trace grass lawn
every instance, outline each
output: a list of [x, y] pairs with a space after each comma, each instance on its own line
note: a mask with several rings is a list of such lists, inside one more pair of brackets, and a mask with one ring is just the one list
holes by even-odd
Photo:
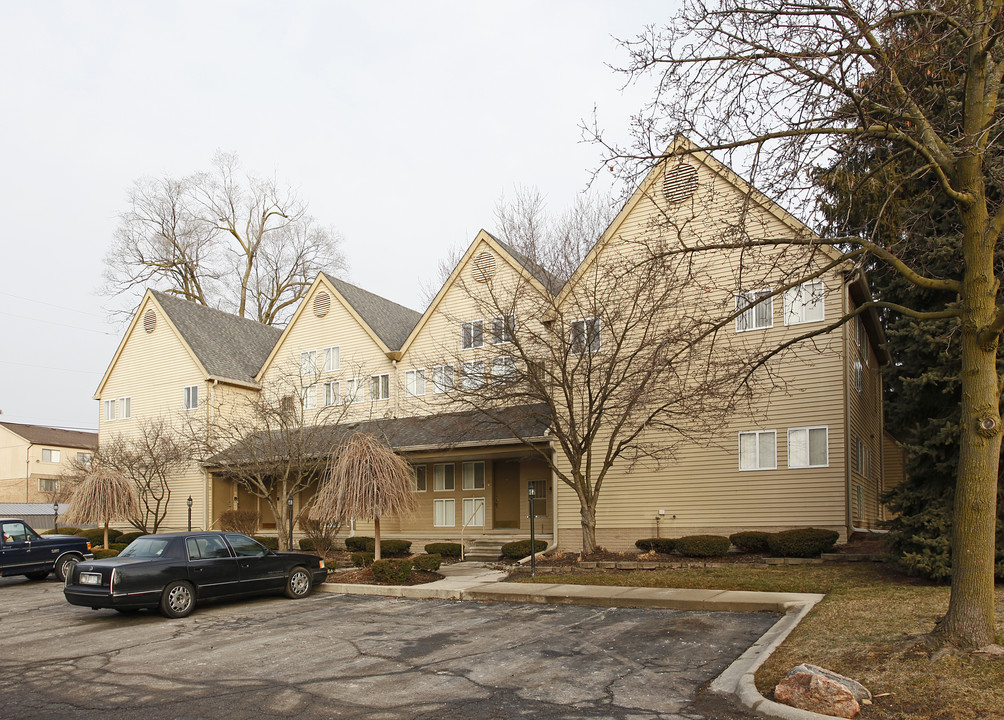
[[[824, 598], [757, 672], [756, 680], [759, 691], [769, 697], [774, 686], [795, 664], [808, 661], [859, 680], [876, 695], [889, 693], [864, 709], [860, 717], [869, 720], [968, 720], [1004, 718], [1004, 659], [980, 656], [944, 657], [932, 662], [917, 637], [930, 630], [947, 609], [950, 588], [902, 576], [886, 565], [861, 563], [765, 567], [690, 568], [659, 571], [633, 571], [613, 570], [537, 577], [536, 582], [737, 590], [827, 593]], [[996, 590], [996, 614], [999, 635], [1004, 637], [1004, 585]]]

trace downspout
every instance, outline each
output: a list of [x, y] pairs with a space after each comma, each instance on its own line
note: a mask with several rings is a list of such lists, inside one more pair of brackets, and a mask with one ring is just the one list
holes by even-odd
[[396, 418], [399, 416], [399, 374], [398, 361], [392, 359], [392, 365], [394, 372], [394, 381], [393, 392], [394, 396], [393, 413], [393, 417]]
[[[845, 486], [845, 526], [848, 531], [848, 542], [853, 531], [853, 523], [851, 502], [852, 492], [850, 463], [851, 449], [850, 404], [850, 390], [848, 370], [848, 366], [851, 359], [850, 340], [848, 336], [850, 329], [850, 323], [844, 323], [842, 337], [842, 365], [844, 404], [844, 434], [845, 452], [844, 464]], [[846, 318], [849, 310], [849, 285], [845, 283], [841, 298], [842, 306], [842, 316]]]
[[[207, 529], [210, 527], [209, 522], [209, 506], [211, 487], [211, 473], [208, 469], [204, 469], [204, 489], [203, 512], [203, 519], [202, 528]], [[218, 380], [213, 378], [210, 388], [210, 402], [207, 411], [208, 418], [207, 433], [211, 433], [214, 427], [215, 415], [214, 411], [215, 405], [215, 393]]]
[[25, 502], [28, 503], [30, 494], [30, 449], [33, 444], [30, 440], [26, 449], [26, 491]]

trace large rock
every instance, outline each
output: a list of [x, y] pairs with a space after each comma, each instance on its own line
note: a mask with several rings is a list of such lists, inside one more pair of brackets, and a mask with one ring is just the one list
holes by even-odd
[[807, 663], [803, 663], [793, 668], [788, 674], [789, 676], [800, 673], [808, 673], [822, 676], [842, 684], [850, 690], [858, 702], [871, 701], [872, 695], [870, 691], [857, 681], [821, 667]]
[[854, 718], [860, 713], [860, 704], [851, 691], [844, 685], [823, 675], [807, 672], [798, 672], [789, 675], [775, 687], [774, 696], [776, 701], [801, 709], [842, 718]]

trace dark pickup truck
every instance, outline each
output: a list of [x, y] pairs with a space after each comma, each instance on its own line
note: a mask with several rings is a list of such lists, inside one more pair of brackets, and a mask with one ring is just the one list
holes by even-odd
[[39, 535], [21, 519], [0, 519], [0, 576], [23, 575], [33, 580], [42, 580], [54, 571], [59, 581], [64, 581], [70, 568], [79, 561], [93, 558], [90, 544], [85, 538], [65, 535]]

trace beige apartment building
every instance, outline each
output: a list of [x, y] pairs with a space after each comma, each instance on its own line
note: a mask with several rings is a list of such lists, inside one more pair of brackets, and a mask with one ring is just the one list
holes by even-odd
[[[584, 368], [580, 387], [571, 387], [568, 403], [587, 402], [605, 357], [640, 355], [654, 340], [637, 327], [618, 327], [639, 318], [667, 336], [682, 326], [675, 348], [696, 337], [645, 390], [641, 406], [658, 408], [663, 396], [678, 393], [675, 425], [655, 419], [640, 428], [633, 456], [618, 457], [606, 474], [596, 507], [596, 542], [612, 550], [628, 549], [638, 538], [813, 526], [836, 529], [844, 536], [856, 528], [874, 528], [885, 516], [880, 497], [888, 485], [886, 468], [902, 465], [895, 443], [884, 440], [881, 368], [889, 360], [876, 314], [862, 311], [849, 322], [840, 322], [869, 299], [867, 284], [857, 269], [835, 261], [822, 245], [798, 254], [764, 241], [757, 252], [736, 249], [724, 240], [743, 235], [757, 241], [812, 236], [803, 225], [712, 158], [698, 153], [668, 159], [652, 170], [572, 276], [564, 284], [488, 232], [480, 231], [426, 311], [415, 312], [322, 272], [284, 330], [275, 329], [148, 290], [95, 394], [100, 406], [100, 437], [141, 432], [144, 423], [161, 419], [181, 431], [196, 419], [209, 433], [220, 417], [272, 388], [295, 387], [284, 399], [297, 404], [305, 423], [329, 427], [331, 443], [315, 448], [320, 462], [345, 433], [356, 430], [378, 433], [412, 463], [419, 510], [414, 516], [382, 520], [383, 535], [416, 541], [527, 538], [530, 528], [528, 488], [534, 488], [536, 534], [562, 550], [581, 548], [580, 499], [559, 477], [570, 469], [554, 433], [559, 426], [553, 410], [522, 402], [520, 391], [501, 392], [482, 408], [476, 399], [540, 360]], [[260, 509], [266, 528], [275, 526], [266, 505], [233, 480], [224, 463], [193, 462], [174, 478], [166, 527], [182, 528], [191, 496], [195, 525], [212, 528], [223, 511], [236, 507]], [[668, 376], [697, 395], [700, 381], [716, 377], [723, 408], [685, 416], [687, 393], [670, 386]], [[566, 349], [559, 357], [543, 344], [529, 354], [514, 333], [532, 333]], [[663, 265], [673, 273], [646, 279], [642, 270], [653, 256], [688, 259]], [[755, 364], [754, 380], [727, 394], [722, 383]], [[619, 431], [601, 426], [593, 441], [599, 448]], [[297, 512], [310, 501], [310, 489], [294, 499]], [[372, 528], [360, 521], [349, 531], [367, 535]], [[654, 311], [643, 306], [656, 296], [660, 303]]]
[[54, 501], [65, 502], [61, 492], [62, 477], [76, 465], [88, 465], [98, 445], [98, 433], [27, 424], [0, 422], [0, 502], [11, 503], [45, 503], [51, 505]]

